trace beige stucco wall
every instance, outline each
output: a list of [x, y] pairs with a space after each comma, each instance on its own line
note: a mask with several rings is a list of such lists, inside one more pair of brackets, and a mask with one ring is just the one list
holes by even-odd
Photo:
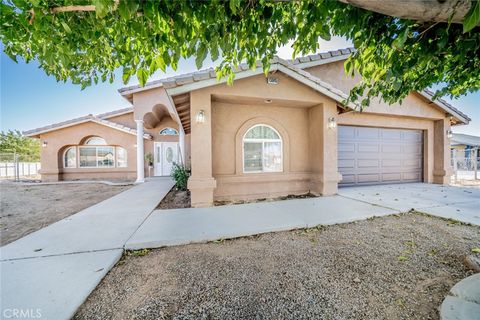
[[[121, 179], [134, 179], [136, 176], [136, 136], [131, 134], [114, 129], [106, 126], [91, 122], [87, 122], [40, 135], [40, 141], [47, 141], [47, 146], [41, 149], [41, 162], [42, 168], [41, 172], [42, 180], [46, 181], [67, 180], [75, 180], [106, 179], [110, 180]], [[90, 136], [99, 136], [106, 140], [108, 145], [121, 146], [127, 150], [127, 168], [78, 168], [64, 168], [63, 161], [63, 154], [66, 149], [71, 146], [77, 146], [83, 143]], [[145, 133], [152, 135], [152, 140], [144, 139], [144, 154], [154, 153], [154, 142], [178, 142], [178, 136], [170, 136], [160, 135], [160, 131], [165, 128], [170, 127], [178, 130], [178, 125], [169, 117], [165, 117], [155, 128], [149, 129], [145, 129]], [[133, 112], [127, 114], [111, 117], [106, 120], [121, 124], [131, 128], [136, 128], [136, 124], [133, 118]], [[149, 176], [148, 164], [144, 162], [145, 176]], [[153, 176], [153, 170], [149, 173]]]
[[[135, 169], [135, 148], [136, 138], [134, 135], [117, 130], [92, 122], [87, 122], [40, 135], [40, 141], [47, 141], [47, 146], [41, 148], [41, 172], [42, 180], [47, 181], [66, 180], [89, 179], [131, 179], [136, 176]], [[106, 140], [108, 145], [119, 146], [127, 149], [127, 167], [123, 168], [78, 168], [63, 168], [63, 151], [70, 146], [76, 146], [83, 143], [90, 136], [99, 136]]]
[[[338, 114], [336, 102], [277, 71], [274, 75], [279, 79], [279, 85], [267, 85], [263, 75], [235, 81], [233, 86], [219, 85], [191, 92], [191, 111], [192, 117], [200, 110], [204, 110], [208, 120], [200, 125], [192, 121], [192, 176], [189, 183], [193, 206], [208, 206], [213, 200], [260, 198], [308, 192], [325, 195], [335, 194], [340, 178], [337, 166], [337, 130], [328, 128], [327, 124], [329, 117], [334, 117], [339, 125], [372, 126], [390, 128], [415, 129], [424, 131], [424, 182], [446, 183], [449, 172], [449, 141], [444, 133], [449, 129], [449, 121], [444, 112], [429, 104], [420, 96], [411, 93], [400, 105], [389, 106], [375, 100], [365, 112], [351, 112]], [[282, 135], [284, 170], [280, 173], [243, 173], [242, 142], [241, 137], [252, 125], [262, 123], [271, 125]], [[319, 77], [347, 91], [354, 85], [354, 80], [345, 78], [342, 62], [309, 70]], [[266, 104], [264, 99], [272, 99], [272, 103]]]
[[[327, 144], [334, 153], [336, 149], [336, 135], [323, 134], [329, 114], [336, 114], [336, 102], [303, 85], [281, 73], [276, 73], [275, 77], [279, 79], [279, 85], [268, 85], [263, 75], [235, 81], [234, 86], [220, 85], [191, 92], [191, 114], [195, 115], [200, 110], [205, 110], [208, 120], [202, 124], [192, 123], [192, 176], [189, 183], [192, 194], [192, 203], [196, 203], [200, 206], [207, 205], [213, 200], [261, 198], [292, 194], [299, 194], [311, 191], [321, 194], [335, 194], [338, 180], [336, 160], [332, 163], [325, 159], [331, 154], [324, 152]], [[267, 173], [243, 173], [243, 144], [242, 139], [247, 130], [257, 124], [267, 124], [276, 129], [281, 136], [283, 144], [283, 172]], [[314, 109], [319, 110], [318, 117], [311, 117], [310, 111]], [[320, 140], [311, 135], [312, 130], [317, 130]], [[323, 188], [329, 183], [336, 186], [332, 188]], [[315, 161], [311, 161], [311, 153], [316, 154]], [[327, 163], [335, 169], [325, 170]], [[271, 103], [266, 103], [265, 99], [272, 99]], [[335, 141], [323, 141], [326, 139], [335, 139]]]
[[[378, 99], [372, 99], [369, 107], [365, 108], [364, 112], [369, 113], [376, 113], [390, 116], [393, 115], [403, 116], [407, 115], [424, 119], [430, 119], [435, 120], [445, 118], [445, 112], [439, 108], [430, 103], [423, 97], [415, 93], [411, 93], [400, 103], [388, 105]], [[334, 87], [339, 89], [348, 94], [351, 89], [360, 81], [360, 76], [357, 75], [353, 78], [345, 75], [343, 61], [340, 61], [332, 63], [318, 66], [306, 69], [305, 70], [319, 78], [333, 85]]]

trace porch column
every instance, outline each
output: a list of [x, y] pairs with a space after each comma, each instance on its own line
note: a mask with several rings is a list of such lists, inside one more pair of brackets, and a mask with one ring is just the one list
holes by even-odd
[[137, 148], [136, 147], [137, 156], [137, 178], [135, 183], [142, 183], [145, 181], [144, 178], [144, 141], [143, 137], [144, 133], [144, 127], [143, 129], [144, 121], [142, 120], [135, 120], [137, 126], [136, 131], [137, 138], [136, 136]]
[[181, 158], [180, 159], [183, 166], [186, 166], [185, 157], [185, 133], [183, 128], [180, 123], [179, 140], [179, 146], [181, 154]]
[[[212, 172], [212, 119], [211, 98], [210, 94], [200, 91], [194, 91], [190, 93], [191, 135], [191, 170], [192, 174], [188, 181], [188, 188], [191, 193], [191, 203], [193, 207], [206, 207], [213, 205], [213, 193], [216, 186], [216, 181], [213, 177]], [[203, 112], [203, 118], [198, 120], [196, 116]]]
[[309, 111], [309, 129], [310, 151], [310, 163], [312, 172], [311, 183], [311, 192], [318, 195], [327, 196], [336, 194], [338, 190], [338, 183], [341, 179], [341, 175], [338, 172], [337, 137], [337, 128], [329, 128], [328, 125], [329, 118], [334, 118], [337, 122], [337, 108], [334, 102], [327, 101], [321, 105], [311, 107]]
[[443, 184], [449, 184], [451, 179], [452, 172], [451, 163], [450, 139], [447, 136], [447, 131], [450, 130], [450, 120], [447, 116], [444, 120], [438, 120], [434, 122], [434, 160], [433, 181], [434, 183]]

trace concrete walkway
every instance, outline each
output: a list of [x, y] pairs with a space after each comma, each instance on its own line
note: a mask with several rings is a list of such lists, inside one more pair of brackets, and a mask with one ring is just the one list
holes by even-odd
[[473, 224], [480, 225], [480, 189], [451, 187], [431, 184], [414, 183], [393, 185], [341, 188], [338, 196], [267, 202], [194, 209], [155, 210], [126, 244], [125, 249], [155, 248], [168, 246], [211, 241], [219, 239], [232, 238], [269, 232], [280, 231], [323, 225], [343, 223], [396, 213], [407, 212], [412, 209], [445, 218], [449, 218]]
[[171, 178], [155, 178], [132, 188], [60, 221], [0, 248], [1, 274], [1, 299], [2, 317], [5, 310], [25, 310], [39, 313], [43, 319], [69, 319], [106, 274], [121, 257], [124, 245], [144, 221], [173, 185]]

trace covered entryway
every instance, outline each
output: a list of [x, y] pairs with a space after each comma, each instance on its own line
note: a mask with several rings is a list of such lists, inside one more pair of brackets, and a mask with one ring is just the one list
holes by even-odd
[[154, 176], [168, 176], [171, 174], [173, 167], [173, 163], [178, 163], [178, 142], [154, 142]]
[[365, 185], [411, 182], [421, 182], [423, 178], [423, 130], [391, 129], [373, 127], [339, 126], [338, 135], [338, 169], [342, 176], [339, 186]]

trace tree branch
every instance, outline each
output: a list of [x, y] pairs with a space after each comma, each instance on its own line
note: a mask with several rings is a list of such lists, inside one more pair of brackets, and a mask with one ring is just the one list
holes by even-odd
[[367, 10], [399, 18], [425, 22], [429, 21], [436, 22], [448, 22], [452, 15], [452, 23], [462, 23], [465, 16], [469, 10], [473, 1], [469, 0], [388, 0], [377, 1], [367, 0], [338, 0], [341, 2]]

